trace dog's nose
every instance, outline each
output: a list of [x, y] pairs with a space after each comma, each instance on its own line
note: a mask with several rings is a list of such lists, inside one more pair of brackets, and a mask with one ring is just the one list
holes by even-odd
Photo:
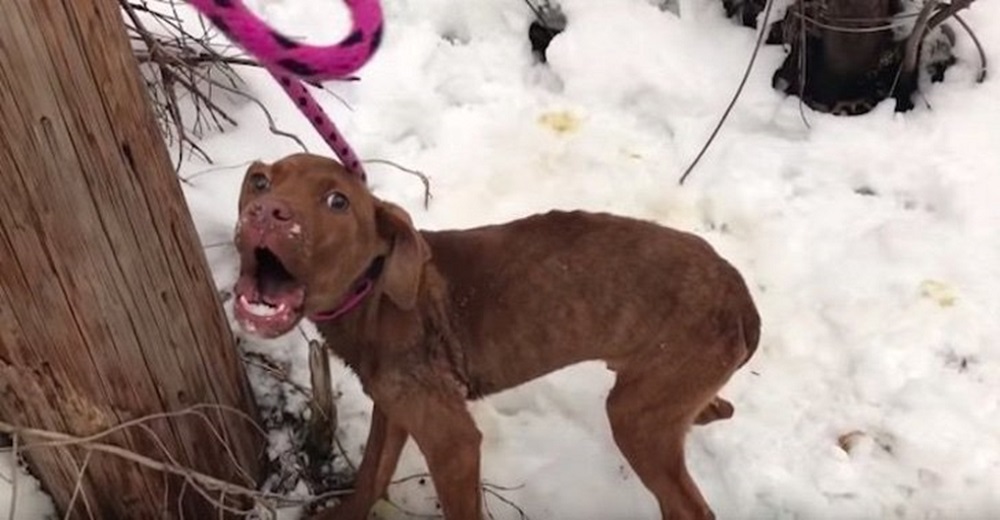
[[292, 210], [287, 204], [279, 200], [273, 199], [265, 199], [254, 203], [250, 210], [253, 220], [260, 224], [271, 222], [279, 224], [284, 224], [292, 219]]

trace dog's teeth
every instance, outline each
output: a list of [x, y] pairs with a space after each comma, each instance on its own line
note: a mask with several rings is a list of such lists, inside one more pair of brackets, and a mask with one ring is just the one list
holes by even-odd
[[277, 312], [277, 308], [264, 304], [250, 304], [247, 309], [252, 313], [259, 316], [274, 316]]
[[283, 304], [276, 306], [272, 306], [265, 303], [254, 303], [247, 300], [245, 296], [240, 296], [240, 304], [251, 314], [261, 317], [269, 317], [274, 316], [283, 312], [287, 309], [287, 305]]

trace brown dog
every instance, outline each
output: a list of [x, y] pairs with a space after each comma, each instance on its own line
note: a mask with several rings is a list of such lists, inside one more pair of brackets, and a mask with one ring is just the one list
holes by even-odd
[[606, 403], [615, 441], [637, 475], [658, 500], [664, 519], [711, 518], [712, 513], [684, 466], [684, 437], [691, 425], [731, 416], [733, 407], [715, 394], [753, 353], [759, 338], [759, 317], [741, 275], [698, 237], [646, 222], [603, 214], [552, 212], [504, 224], [459, 231], [419, 232], [401, 208], [373, 197], [364, 184], [331, 159], [296, 154], [271, 165], [256, 163], [249, 168], [242, 191], [236, 241], [242, 259], [235, 313], [245, 329], [270, 338], [286, 333], [303, 318], [313, 319], [333, 349], [358, 375], [374, 406], [370, 434], [353, 495], [322, 518], [363, 519], [387, 488], [406, 439], [411, 435], [425, 457], [446, 519], [461, 520], [481, 519], [479, 433], [465, 402], [509, 388], [576, 362], [603, 359], [617, 377]]

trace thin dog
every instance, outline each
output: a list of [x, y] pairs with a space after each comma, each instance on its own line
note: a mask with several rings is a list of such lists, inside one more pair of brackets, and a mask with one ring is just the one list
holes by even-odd
[[417, 231], [404, 209], [373, 196], [363, 182], [331, 159], [299, 153], [271, 164], [255, 163], [249, 167], [240, 196], [236, 243], [242, 264], [235, 299], [235, 317], [246, 330], [270, 338], [289, 332], [302, 318], [314, 321], [334, 352], [355, 371], [374, 404], [370, 433], [353, 494], [337, 507], [320, 513], [324, 519], [363, 519], [387, 488], [407, 437], [412, 437], [425, 458], [445, 517], [450, 520], [481, 519], [480, 434], [467, 408], [466, 402], [507, 389], [583, 360], [603, 360], [617, 377], [605, 404], [615, 442], [634, 471], [658, 501], [664, 520], [709, 519], [714, 515], [686, 469], [683, 443], [690, 426], [732, 416], [733, 406], [717, 396], [720, 389], [757, 348], [761, 321], [742, 276], [701, 238], [648, 222], [605, 214], [554, 211], [503, 224], [464, 230]]

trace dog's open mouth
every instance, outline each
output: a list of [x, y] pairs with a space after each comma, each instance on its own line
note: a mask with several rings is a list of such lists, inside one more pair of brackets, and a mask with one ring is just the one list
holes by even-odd
[[305, 294], [305, 287], [286, 268], [275, 253], [265, 247], [254, 248], [252, 255], [245, 255], [240, 276], [235, 288], [235, 316], [242, 327], [250, 333], [269, 338], [277, 337], [291, 330], [302, 317]]

